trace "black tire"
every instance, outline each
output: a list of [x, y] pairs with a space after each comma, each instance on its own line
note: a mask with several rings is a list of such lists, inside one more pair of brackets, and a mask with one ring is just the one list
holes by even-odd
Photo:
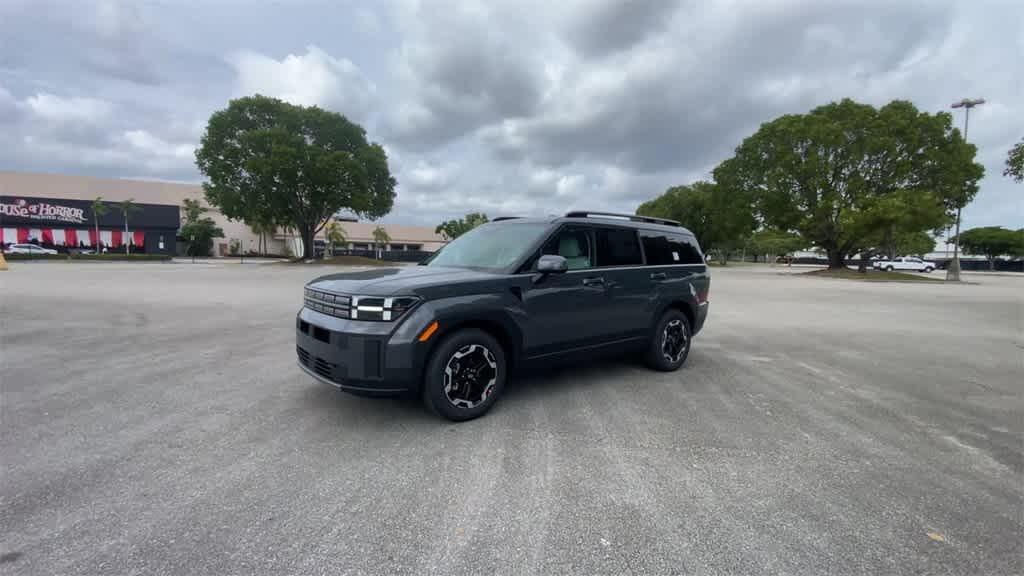
[[889, 272], [890, 272], [894, 271], [894, 267], [892, 266], [888, 266], [884, 269]]
[[926, 267], [924, 270], [925, 273], [931, 273], [934, 269], [931, 267]]
[[[650, 367], [659, 371], [675, 371], [685, 363], [692, 343], [692, 335], [690, 323], [685, 314], [676, 309], [668, 309], [657, 323], [651, 336], [647, 356], [647, 362]], [[677, 343], [672, 343], [673, 334], [684, 339], [682, 349], [675, 349]]]
[[[464, 421], [479, 417], [491, 408], [503, 391], [508, 372], [505, 352], [499, 342], [489, 334], [479, 329], [462, 329], [446, 336], [437, 344], [427, 363], [422, 392], [424, 404], [434, 413], [452, 421]], [[463, 378], [458, 378], [461, 370], [468, 370]], [[466, 359], [467, 364], [460, 363], [460, 359]]]

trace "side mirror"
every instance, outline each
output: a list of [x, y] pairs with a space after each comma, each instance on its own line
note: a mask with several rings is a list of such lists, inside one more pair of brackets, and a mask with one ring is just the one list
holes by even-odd
[[536, 268], [537, 272], [542, 274], [557, 273], [565, 273], [568, 269], [568, 263], [566, 259], [559, 255], [542, 255], [538, 260]]

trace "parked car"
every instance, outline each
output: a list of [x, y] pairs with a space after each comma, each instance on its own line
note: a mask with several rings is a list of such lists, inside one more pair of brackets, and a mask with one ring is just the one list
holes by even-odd
[[55, 255], [59, 253], [56, 250], [44, 248], [33, 244], [22, 243], [24, 244], [12, 244], [4, 251], [8, 254], [24, 254], [41, 255], [45, 254], [50, 255]]
[[694, 235], [674, 221], [637, 216], [590, 212], [571, 212], [560, 218], [502, 218], [478, 227], [452, 241], [420, 265], [322, 276], [305, 285], [304, 304], [296, 319], [298, 366], [316, 379], [352, 393], [368, 395], [420, 394], [428, 409], [456, 422], [480, 416], [493, 406], [514, 368], [547, 363], [560, 357], [589, 361], [617, 351], [638, 351], [654, 370], [673, 371], [684, 365], [694, 336], [702, 329], [708, 312], [709, 272]]
[[915, 257], [899, 257], [892, 260], [885, 258], [872, 262], [875, 269], [890, 271], [899, 270], [905, 270], [918, 271], [930, 273], [937, 268], [936, 264], [930, 261], [926, 261]]

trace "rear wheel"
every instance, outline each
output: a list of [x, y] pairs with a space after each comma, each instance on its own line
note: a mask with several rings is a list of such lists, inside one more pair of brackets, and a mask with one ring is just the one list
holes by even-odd
[[652, 335], [647, 356], [647, 362], [653, 369], [661, 371], [675, 371], [685, 363], [690, 348], [691, 338], [691, 328], [687, 317], [680, 311], [676, 309], [668, 309], [656, 325]]
[[507, 375], [507, 365], [504, 351], [496, 339], [486, 332], [476, 329], [463, 329], [445, 337], [434, 350], [427, 365], [423, 389], [423, 399], [426, 406], [436, 414], [453, 421], [464, 421], [480, 416], [489, 410], [503, 390]]
[[885, 268], [886, 271], [890, 272], [894, 271], [894, 267], [890, 265]]
[[927, 273], [931, 273], [934, 269], [934, 268], [929, 266], [929, 267], [924, 268], [924, 272]]

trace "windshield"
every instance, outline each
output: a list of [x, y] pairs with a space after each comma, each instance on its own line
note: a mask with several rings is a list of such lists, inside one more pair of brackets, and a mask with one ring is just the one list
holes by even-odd
[[502, 269], [512, 264], [526, 252], [549, 227], [548, 223], [516, 223], [510, 222], [497, 224], [493, 223], [480, 226], [460, 236], [441, 249], [426, 265], [431, 266], [438, 266], [495, 269]]

